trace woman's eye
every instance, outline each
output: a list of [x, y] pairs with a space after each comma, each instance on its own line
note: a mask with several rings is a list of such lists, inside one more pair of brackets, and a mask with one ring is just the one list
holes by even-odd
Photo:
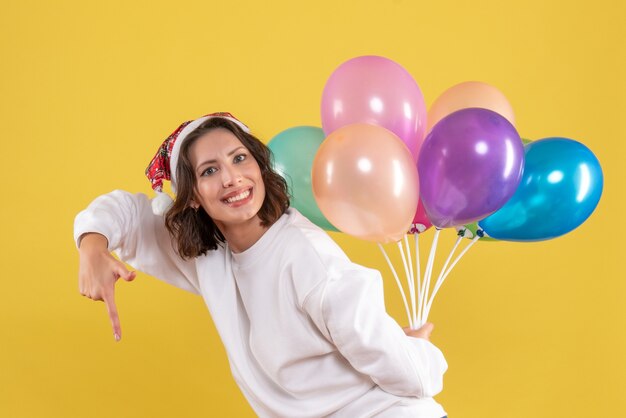
[[203, 171], [201, 175], [203, 176], [207, 176], [215, 173], [218, 170], [214, 167], [209, 167]]
[[245, 160], [247, 156], [244, 154], [239, 154], [234, 158], [234, 162], [239, 163], [237, 162], [241, 162]]

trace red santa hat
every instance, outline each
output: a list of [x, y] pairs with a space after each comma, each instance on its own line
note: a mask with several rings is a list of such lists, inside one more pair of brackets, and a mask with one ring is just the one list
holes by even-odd
[[171, 181], [172, 192], [176, 193], [176, 170], [181, 147], [186, 137], [204, 122], [212, 118], [222, 118], [227, 119], [236, 124], [246, 133], [250, 132], [249, 128], [231, 114], [227, 112], [218, 112], [203, 116], [195, 120], [184, 122], [163, 142], [156, 154], [148, 166], [145, 173], [152, 185], [153, 190], [158, 194], [152, 201], [152, 208], [154, 213], [162, 215], [169, 209], [173, 202], [167, 193], [163, 192], [163, 181], [167, 180]]

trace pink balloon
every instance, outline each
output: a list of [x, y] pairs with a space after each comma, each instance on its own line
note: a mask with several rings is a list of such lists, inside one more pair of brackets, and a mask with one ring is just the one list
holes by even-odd
[[426, 121], [426, 108], [421, 90], [409, 73], [401, 66], [393, 61], [379, 56], [360, 56], [344, 62], [332, 73], [324, 88], [321, 107], [322, 127], [327, 135], [344, 126], [356, 123], [367, 123], [381, 126], [396, 134], [407, 146], [416, 162], [425, 135]]
[[426, 214], [425, 208], [420, 197], [416, 212], [410, 228], [408, 234], [419, 234], [424, 232], [432, 226], [432, 224], [428, 218]]
[[321, 145], [313, 162], [312, 173], [313, 194], [322, 213], [333, 225], [343, 232], [367, 240], [383, 243], [398, 241], [408, 232], [418, 204], [419, 184], [416, 166], [409, 151], [401, 140], [393, 133], [379, 126], [366, 124], [354, 124], [340, 128], [329, 135]]

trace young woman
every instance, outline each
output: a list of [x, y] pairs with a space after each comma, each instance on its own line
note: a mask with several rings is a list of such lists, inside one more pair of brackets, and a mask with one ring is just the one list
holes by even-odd
[[80, 253], [79, 288], [85, 297], [106, 302], [117, 341], [122, 335], [114, 299], [114, 286], [117, 279], [131, 280], [136, 276], [110, 254], [111, 250], [136, 269], [204, 297], [227, 352], [234, 378], [257, 414], [263, 417], [407, 417], [442, 418], [445, 410], [431, 398], [440, 392], [447, 365], [441, 352], [428, 340], [433, 324], [405, 333], [385, 311], [380, 273], [352, 263], [333, 240], [289, 205], [285, 181], [271, 169], [269, 148], [252, 135], [245, 125], [227, 113], [216, 113], [182, 124], [164, 143], [146, 171], [156, 191], [162, 192], [162, 181], [170, 178], [177, 197], [165, 216], [154, 213], [153, 204], [146, 195], [115, 191], [96, 199], [75, 220], [75, 237]]

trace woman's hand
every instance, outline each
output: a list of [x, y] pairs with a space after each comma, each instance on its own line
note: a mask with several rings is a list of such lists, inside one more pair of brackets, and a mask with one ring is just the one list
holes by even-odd
[[408, 327], [403, 328], [405, 334], [412, 337], [425, 339], [429, 341], [430, 340], [430, 336], [434, 328], [434, 324], [427, 322], [421, 327], [417, 329], [413, 330]]
[[82, 236], [79, 249], [80, 258], [79, 273], [79, 293], [95, 301], [104, 301], [110, 318], [116, 342], [121, 339], [121, 328], [114, 296], [115, 283], [120, 277], [127, 281], [131, 281], [136, 277], [136, 273], [128, 271], [123, 263], [113, 257], [108, 251], [107, 240], [103, 235], [95, 233], [89, 233]]

